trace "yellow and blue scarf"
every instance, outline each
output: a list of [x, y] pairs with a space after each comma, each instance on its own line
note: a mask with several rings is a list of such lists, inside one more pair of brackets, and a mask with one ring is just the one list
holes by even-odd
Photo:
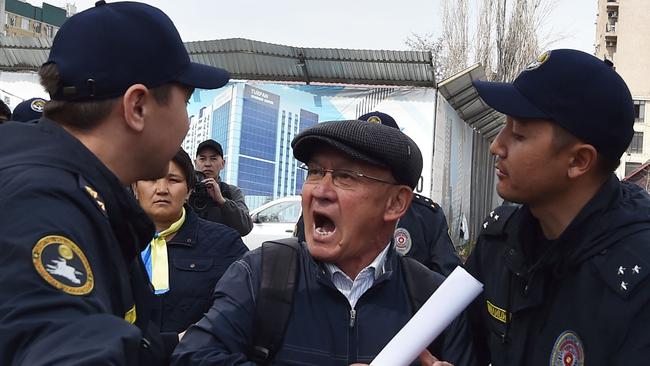
[[165, 237], [177, 232], [184, 223], [186, 215], [185, 209], [183, 206], [181, 217], [168, 228], [156, 234], [148, 246], [142, 251], [141, 256], [144, 263], [151, 282], [153, 285], [155, 294], [162, 294], [169, 291], [169, 275], [168, 256], [167, 245]]

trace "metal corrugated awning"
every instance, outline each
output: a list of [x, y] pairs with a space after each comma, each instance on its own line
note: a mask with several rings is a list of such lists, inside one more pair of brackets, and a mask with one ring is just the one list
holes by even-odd
[[50, 39], [46, 38], [23, 37], [9, 36], [0, 36], [0, 70], [5, 71], [35, 71], [47, 60], [52, 43]]
[[457, 112], [460, 117], [471, 127], [488, 140], [492, 140], [499, 132], [505, 121], [505, 116], [491, 108], [479, 97], [478, 93], [472, 83], [473, 80], [485, 80], [485, 70], [481, 65], [476, 64], [440, 82], [437, 87], [440, 92], [443, 96]]
[[[353, 84], [398, 86], [414, 86], [435, 87], [431, 52], [309, 48], [293, 47], [238, 38], [231, 39], [189, 42], [185, 44], [192, 61], [229, 70], [233, 79], [317, 83]], [[53, 41], [46, 38], [16, 37], [1, 36], [0, 41], [0, 71], [36, 71], [47, 59]]]
[[435, 87], [431, 52], [342, 49], [314, 48], [302, 48], [268, 43], [239, 38], [219, 40], [189, 42], [185, 44], [192, 61], [228, 69], [234, 79], [282, 81], [377, 85], [394, 85]]

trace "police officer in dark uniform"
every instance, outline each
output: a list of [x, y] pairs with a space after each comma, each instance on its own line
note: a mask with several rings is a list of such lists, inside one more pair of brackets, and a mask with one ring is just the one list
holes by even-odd
[[611, 63], [579, 51], [566, 49], [546, 52], [523, 71], [512, 84], [481, 82], [474, 83], [479, 94], [487, 104], [506, 115], [506, 124], [492, 144], [491, 153], [496, 155], [497, 191], [505, 200], [523, 204], [519, 206], [501, 206], [488, 215], [475, 249], [466, 262], [467, 270], [484, 284], [484, 291], [471, 306], [471, 317], [482, 365], [591, 365], [646, 365], [650, 356], [650, 278], [650, 196], [636, 185], [619, 181], [613, 173], [632, 138], [634, 121], [633, 102], [626, 84], [614, 70]]
[[107, 4], [100, 0], [95, 6], [70, 18], [60, 29], [54, 40], [49, 58], [39, 71], [41, 81], [51, 98], [38, 124], [10, 123], [0, 126], [0, 264], [0, 365], [99, 365], [166, 365], [178, 336], [161, 334], [152, 325], [150, 303], [152, 291], [139, 254], [153, 236], [154, 226], [124, 187], [138, 179], [154, 179], [165, 174], [188, 129], [186, 103], [194, 87], [213, 88], [222, 86], [229, 80], [227, 71], [192, 63], [171, 20], [158, 9], [145, 4], [129, 2]]
[[[448, 224], [442, 208], [429, 198], [415, 193], [414, 192], [412, 202], [404, 217], [400, 219], [394, 234], [395, 248], [397, 253], [416, 259], [430, 269], [445, 276], [449, 275], [461, 262], [449, 235]], [[390, 115], [380, 112], [370, 112], [359, 117], [358, 120], [378, 123], [399, 129], [398, 125]], [[305, 241], [302, 214], [296, 228], [296, 234], [300, 240]]]

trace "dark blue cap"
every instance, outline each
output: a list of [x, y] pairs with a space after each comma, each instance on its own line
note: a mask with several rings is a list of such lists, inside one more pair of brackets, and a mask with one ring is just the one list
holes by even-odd
[[473, 83], [482, 99], [495, 110], [510, 116], [528, 119], [544, 119], [553, 121], [584, 142], [593, 145], [598, 152], [611, 159], [618, 160], [628, 147], [634, 134], [634, 109], [633, 102], [629, 89], [621, 77], [614, 71], [611, 62], [601, 60], [589, 54], [580, 51], [568, 49], [559, 49], [546, 52], [520, 73], [513, 83], [500, 83], [477, 81]]
[[230, 76], [226, 70], [191, 62], [180, 36], [171, 19], [160, 10], [147, 4], [132, 2], [117, 2], [108, 4], [99, 0], [94, 7], [74, 15], [63, 24], [55, 37], [47, 63], [53, 63], [57, 65], [62, 83], [61, 87], [50, 98], [54, 100], [81, 101], [101, 100], [120, 96], [133, 84], [142, 84], [151, 88], [171, 82], [176, 82], [192, 87], [207, 89], [219, 88], [228, 82]]
[[44, 99], [40, 98], [31, 98], [20, 103], [15, 107], [12, 116], [12, 121], [26, 122], [35, 121], [41, 118], [43, 111], [44, 106], [48, 102]]
[[376, 111], [372, 111], [374, 112], [367, 113], [357, 118], [359, 120], [365, 121], [369, 122], [380, 123], [387, 126], [399, 129], [399, 127], [393, 118], [388, 114]]

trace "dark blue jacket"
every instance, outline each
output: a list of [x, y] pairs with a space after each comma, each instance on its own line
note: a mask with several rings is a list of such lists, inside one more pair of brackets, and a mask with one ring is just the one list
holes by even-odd
[[476, 337], [475, 342], [481, 351], [482, 364], [503, 365], [575, 365], [648, 365], [650, 356], [650, 247], [650, 198], [645, 191], [629, 183], [620, 183], [613, 175], [556, 241], [544, 240], [538, 222], [526, 207], [499, 207], [488, 217], [475, 249], [466, 263], [469, 272], [485, 285], [484, 291], [474, 303], [470, 312]]
[[188, 207], [186, 207], [186, 218], [184, 223], [171, 241], [167, 242], [169, 265], [169, 281], [170, 289], [167, 293], [157, 296], [161, 331], [179, 333], [184, 331], [192, 324], [199, 320], [208, 310], [212, 302], [212, 296], [216, 283], [230, 265], [248, 251], [237, 231], [224, 225], [201, 219]]
[[[283, 341], [273, 364], [280, 365], [348, 365], [355, 362], [369, 363], [411, 317], [412, 311], [402, 273], [401, 265], [393, 249], [389, 251], [384, 272], [370, 289], [362, 295], [356, 306], [356, 316], [352, 317], [349, 302], [334, 286], [322, 264], [315, 262], [303, 244], [299, 261], [298, 280], [291, 314]], [[174, 365], [254, 365], [246, 358], [253, 344], [255, 303], [259, 290], [261, 262], [261, 248], [250, 252], [230, 267], [215, 288], [215, 303], [203, 319], [190, 328], [172, 356]], [[432, 350], [437, 357], [454, 362], [457, 366], [472, 364], [473, 356], [465, 317], [459, 317], [445, 332], [438, 342], [438, 347]], [[442, 277], [431, 272], [432, 278], [423, 280], [441, 281]]]
[[10, 123], [0, 125], [0, 277], [0, 364], [48, 365], [107, 364], [117, 365], [164, 364], [177, 340], [175, 333], [163, 338], [151, 318], [152, 290], [139, 254], [154, 234], [154, 225], [118, 180], [85, 146], [54, 122], [42, 118], [38, 124]]
[[[450, 237], [446, 218], [442, 208], [430, 199], [415, 193], [412, 202], [404, 217], [399, 220], [394, 236], [397, 251], [401, 254], [415, 259], [433, 271], [447, 276], [461, 263]], [[405, 240], [404, 245], [400, 247], [401, 240]]]

